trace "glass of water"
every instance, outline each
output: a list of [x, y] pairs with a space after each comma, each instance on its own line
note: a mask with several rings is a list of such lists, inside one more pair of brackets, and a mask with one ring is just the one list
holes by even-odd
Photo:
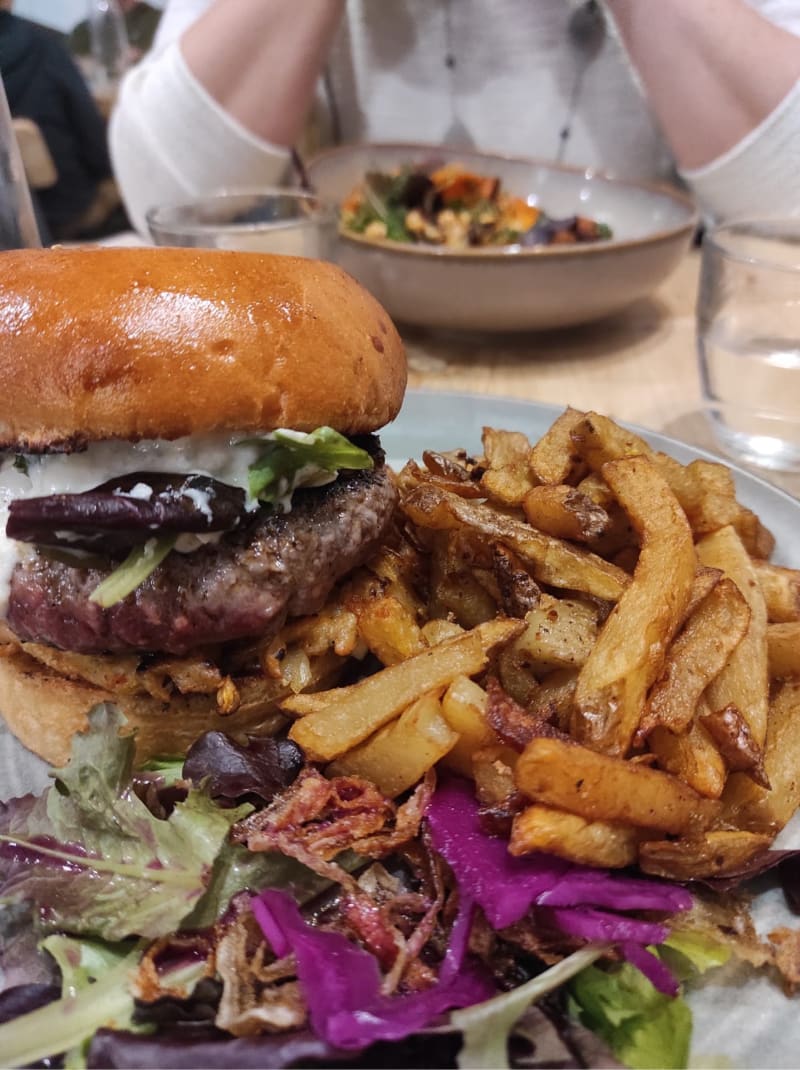
[[257, 190], [224, 193], [181, 204], [152, 207], [145, 216], [151, 236], [157, 245], [200, 247], [285, 254], [320, 259], [333, 258], [337, 221], [336, 209], [309, 192], [288, 187], [276, 187]]
[[708, 231], [703, 240], [701, 276], [697, 307], [697, 341], [705, 409], [720, 447], [735, 458], [766, 468], [791, 472], [800, 471], [800, 219], [737, 220]]

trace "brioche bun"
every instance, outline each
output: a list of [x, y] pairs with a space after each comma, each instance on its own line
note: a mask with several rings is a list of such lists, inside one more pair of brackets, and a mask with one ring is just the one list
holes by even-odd
[[78, 248], [3, 252], [0, 256], [0, 446], [31, 452], [107, 439], [170, 439], [214, 431], [257, 432], [286, 426], [305, 432], [326, 424], [347, 435], [371, 432], [394, 418], [402, 402], [406, 379], [405, 356], [400, 338], [385, 311], [362, 287], [336, 265], [300, 258], [225, 251], [154, 248]]

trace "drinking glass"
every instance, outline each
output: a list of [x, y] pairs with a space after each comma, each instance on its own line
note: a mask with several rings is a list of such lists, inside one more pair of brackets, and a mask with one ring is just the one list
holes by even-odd
[[147, 214], [146, 219], [153, 240], [158, 245], [201, 247], [277, 253], [322, 259], [332, 259], [336, 232], [336, 210], [310, 192], [291, 188], [273, 187], [251, 192], [233, 192], [205, 198], [183, 204], [154, 207]]
[[3, 83], [0, 77], [0, 249], [4, 250], [29, 247], [39, 247], [41, 242], [30, 193], [13, 127]]
[[89, 0], [88, 15], [90, 45], [92, 60], [91, 81], [96, 92], [105, 93], [116, 89], [130, 62], [130, 49], [124, 17], [117, 0]]
[[701, 275], [697, 306], [697, 342], [705, 410], [720, 446], [730, 455], [745, 462], [780, 471], [800, 472], [800, 218], [743, 220], [721, 225], [704, 235]]

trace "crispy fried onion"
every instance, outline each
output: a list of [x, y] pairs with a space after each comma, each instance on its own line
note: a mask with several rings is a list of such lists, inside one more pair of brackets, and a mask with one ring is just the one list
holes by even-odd
[[65, 677], [87, 682], [114, 695], [149, 695], [159, 701], [168, 702], [175, 695], [214, 694], [219, 714], [232, 715], [241, 705], [252, 702], [253, 692], [269, 694], [274, 701], [288, 693], [297, 693], [329, 676], [331, 664], [339, 664], [338, 660], [365, 653], [358, 648], [357, 622], [355, 615], [332, 603], [315, 615], [290, 621], [278, 635], [266, 642], [229, 644], [182, 657], [143, 655], [91, 655], [59, 650], [44, 644], [20, 641], [6, 627], [0, 628], [0, 655], [14, 655], [20, 650], [30, 657]]
[[213, 940], [207, 932], [171, 934], [160, 938], [149, 945], [145, 950], [139, 962], [132, 984], [134, 993], [138, 999], [150, 1004], [166, 996], [184, 1000], [190, 994], [185, 986], [167, 986], [162, 983], [159, 961], [164, 958], [174, 959], [179, 958], [189, 961], [205, 961], [203, 977], [213, 976], [215, 971], [215, 950]]
[[233, 826], [232, 838], [253, 851], [277, 851], [294, 858], [322, 876], [334, 881], [353, 894], [357, 894], [357, 884], [349, 874], [332, 860], [343, 851], [351, 850], [364, 857], [380, 858], [417, 837], [425, 809], [434, 790], [435, 776], [432, 769], [409, 798], [399, 806], [387, 798], [369, 781], [355, 777], [336, 777], [329, 779], [309, 766], [300, 775], [291, 787], [264, 809]]
[[218, 1027], [236, 1036], [245, 1036], [268, 1032], [278, 1032], [302, 1026], [306, 1018], [306, 1009], [295, 975], [296, 968], [293, 954], [276, 961], [267, 947], [262, 933], [251, 911], [247, 909], [237, 911], [231, 922], [225, 927], [217, 947], [216, 961], [218, 974], [224, 985], [215, 1023]]

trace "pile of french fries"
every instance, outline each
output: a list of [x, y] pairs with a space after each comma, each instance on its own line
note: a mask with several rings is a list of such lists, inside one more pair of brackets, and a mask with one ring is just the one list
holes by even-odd
[[535, 445], [521, 433], [484, 429], [483, 456], [427, 453], [400, 472], [401, 520], [397, 535], [344, 591], [345, 619], [356, 624], [357, 642], [384, 666], [353, 685], [288, 698], [281, 707], [295, 719], [289, 735], [330, 774], [362, 775], [396, 798], [437, 764], [473, 779], [482, 805], [510, 815], [510, 852], [546, 851], [575, 862], [605, 867], [639, 866], [645, 872], [680, 880], [734, 874], [753, 864], [800, 805], [800, 572], [769, 563], [775, 541], [756, 515], [737, 501], [732, 475], [725, 466], [700, 459], [684, 466], [604, 416], [567, 409]]

